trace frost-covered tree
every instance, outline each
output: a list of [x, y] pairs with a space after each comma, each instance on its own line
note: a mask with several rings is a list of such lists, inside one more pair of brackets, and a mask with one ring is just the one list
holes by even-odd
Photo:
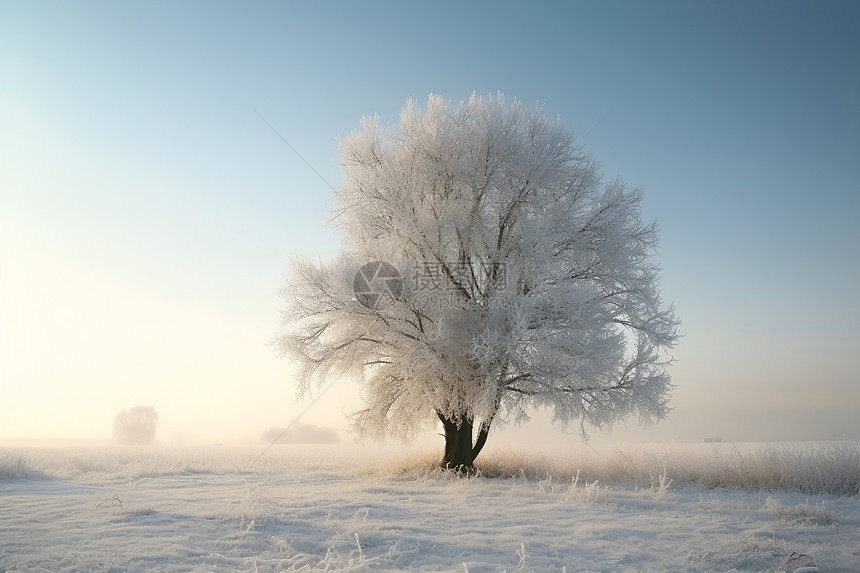
[[158, 421], [158, 414], [152, 406], [138, 406], [128, 410], [124, 410], [115, 415], [113, 427], [113, 438], [120, 443], [138, 445], [151, 443], [155, 439]]
[[495, 423], [527, 421], [529, 408], [549, 408], [565, 429], [576, 420], [584, 436], [585, 426], [606, 427], [633, 413], [646, 423], [666, 416], [671, 385], [665, 352], [678, 338], [673, 308], [662, 303], [657, 286], [657, 268], [651, 258], [657, 243], [657, 224], [642, 222], [643, 189], [628, 190], [620, 180], [603, 183], [598, 167], [558, 121], [517, 101], [507, 106], [502, 95], [486, 98], [474, 97], [457, 105], [431, 94], [425, 110], [409, 99], [397, 126], [381, 127], [377, 118], [363, 118], [362, 129], [339, 141], [343, 184], [334, 194], [338, 209], [331, 222], [344, 234], [343, 252], [332, 262], [319, 264], [297, 258], [285, 289], [284, 329], [275, 340], [280, 353], [301, 363], [299, 394], [339, 377], [351, 377], [361, 382], [367, 406], [353, 415], [355, 429], [377, 439], [393, 434], [406, 440], [429, 424], [441, 422], [445, 435], [444, 467], [471, 468]]

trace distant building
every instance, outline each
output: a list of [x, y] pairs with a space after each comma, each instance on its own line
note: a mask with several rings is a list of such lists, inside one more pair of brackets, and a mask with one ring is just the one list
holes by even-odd
[[704, 438], [703, 441], [705, 443], [720, 443], [724, 441], [724, 438], [720, 437], [711, 437], [707, 438]]

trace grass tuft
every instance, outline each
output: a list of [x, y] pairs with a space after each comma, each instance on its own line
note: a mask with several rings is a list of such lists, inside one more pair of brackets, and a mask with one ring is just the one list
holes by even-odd
[[23, 452], [16, 450], [8, 450], [4, 451], [0, 451], [0, 479], [37, 479], [45, 477], [32, 458]]

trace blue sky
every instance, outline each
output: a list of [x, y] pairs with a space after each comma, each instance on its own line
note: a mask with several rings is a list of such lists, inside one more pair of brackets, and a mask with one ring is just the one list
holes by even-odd
[[[290, 421], [307, 403], [296, 403], [291, 368], [266, 346], [278, 326], [278, 290], [294, 254], [328, 258], [338, 250], [338, 236], [324, 226], [331, 201], [327, 184], [340, 185], [335, 138], [358, 128], [361, 115], [379, 114], [383, 122], [395, 122], [407, 97], [424, 100], [431, 91], [454, 100], [500, 91], [559, 116], [602, 165], [606, 176], [647, 188], [646, 215], [661, 222], [664, 296], [676, 304], [685, 335], [676, 353], [674, 415], [643, 435], [634, 424], [614, 439], [696, 439], [713, 434], [735, 439], [817, 438], [860, 434], [859, 302], [853, 294], [860, 277], [860, 39], [856, 33], [860, 7], [854, 2], [720, 2], [422, 3], [12, 2], [0, 0], [0, 336], [0, 437], [106, 437], [115, 412], [140, 404], [153, 405], [161, 416], [161, 438], [189, 436], [218, 440], [250, 435]], [[349, 383], [341, 383], [307, 413], [306, 420], [343, 429], [343, 411], [357, 406], [357, 394]], [[323, 177], [316, 176], [255, 114], [260, 112]], [[529, 431], [559, 437], [538, 415]]]

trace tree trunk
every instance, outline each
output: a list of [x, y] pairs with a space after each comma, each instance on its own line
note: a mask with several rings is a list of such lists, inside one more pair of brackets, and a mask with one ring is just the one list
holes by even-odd
[[472, 443], [474, 427], [473, 421], [465, 415], [458, 420], [450, 420], [439, 413], [439, 417], [442, 422], [445, 434], [445, 446], [444, 457], [441, 464], [443, 468], [467, 474], [474, 472], [474, 462], [486, 442], [489, 429], [487, 425], [482, 424], [476, 440]]

